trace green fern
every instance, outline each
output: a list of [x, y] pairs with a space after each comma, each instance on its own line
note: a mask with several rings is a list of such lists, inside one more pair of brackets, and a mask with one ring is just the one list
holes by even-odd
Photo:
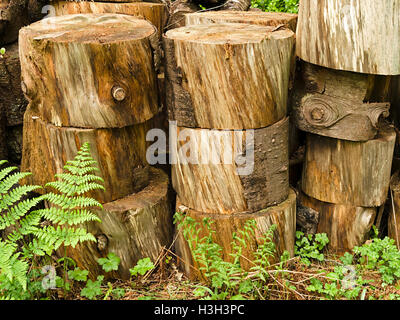
[[78, 152], [74, 160], [67, 161], [63, 173], [54, 175], [60, 180], [47, 183], [46, 186], [55, 189], [57, 193], [52, 192], [45, 194], [42, 198], [49, 203], [49, 208], [34, 211], [33, 214], [37, 214], [41, 217], [49, 221], [52, 225], [33, 231], [34, 235], [49, 246], [54, 246], [56, 251], [61, 245], [74, 247], [79, 243], [87, 241], [96, 241], [95, 237], [80, 226], [88, 222], [93, 221], [101, 222], [100, 219], [89, 209], [95, 207], [102, 208], [102, 205], [97, 201], [91, 198], [83, 196], [88, 192], [97, 189], [104, 190], [104, 187], [98, 182], [103, 182], [102, 178], [93, 173], [98, 170], [95, 166], [96, 163], [91, 156], [89, 143], [85, 143]]

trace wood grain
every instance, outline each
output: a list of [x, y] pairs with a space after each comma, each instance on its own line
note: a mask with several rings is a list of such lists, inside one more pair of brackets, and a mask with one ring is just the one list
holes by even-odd
[[[79, 14], [54, 17], [43, 20], [21, 29], [19, 42], [22, 74], [22, 79], [26, 87], [26, 95], [35, 107], [43, 120], [58, 126], [89, 128], [103, 128], [122, 127], [143, 122], [153, 117], [159, 110], [156, 72], [154, 65], [153, 42], [158, 40], [156, 28], [146, 21], [132, 16], [112, 14]], [[115, 94], [115, 88], [119, 94]]]
[[346, 204], [365, 207], [376, 207], [382, 205], [385, 201], [388, 193], [392, 161], [396, 135], [393, 127], [387, 125], [378, 132], [377, 138], [366, 142], [354, 142], [319, 136], [312, 134], [307, 134], [306, 151], [302, 180], [302, 190], [309, 196], [322, 201], [337, 204]]
[[90, 142], [92, 155], [98, 163], [99, 175], [105, 180], [104, 184], [106, 191], [95, 191], [89, 194], [103, 204], [126, 196], [141, 189], [148, 184], [148, 168], [146, 158], [146, 151], [148, 144], [146, 140], [146, 132], [153, 127], [151, 121], [141, 124], [122, 128], [106, 129], [90, 129], [58, 127], [45, 122], [29, 107], [25, 114], [23, 134], [23, 150], [21, 170], [30, 172], [34, 175], [27, 178], [25, 183], [42, 185], [54, 180], [54, 173], [61, 173], [67, 160], [72, 160], [83, 143]]
[[185, 25], [209, 24], [212, 23], [245, 23], [258, 25], [278, 27], [283, 25], [285, 27], [290, 29], [294, 32], [296, 32], [297, 20], [297, 14], [284, 13], [278, 12], [236, 11], [222, 10], [217, 11], [211, 11], [187, 14], [185, 16]]
[[338, 254], [342, 254], [347, 251], [351, 251], [356, 246], [360, 246], [368, 239], [368, 235], [374, 222], [376, 216], [377, 210], [376, 208], [359, 207], [350, 205], [338, 204], [334, 204], [320, 201], [301, 193], [299, 197], [302, 205], [313, 209], [319, 213], [319, 220], [317, 229], [317, 233], [326, 233], [329, 239], [329, 243], [327, 247], [330, 251]]
[[395, 239], [395, 243], [400, 250], [400, 180], [399, 171], [396, 171], [392, 177], [390, 183], [391, 197], [389, 205], [390, 211], [388, 222], [388, 236], [393, 239]]
[[255, 130], [237, 131], [223, 131], [177, 127], [177, 143], [171, 146], [171, 153], [176, 157], [172, 165], [172, 184], [183, 204], [192, 209], [207, 213], [231, 214], [241, 212], [254, 212], [279, 203], [286, 199], [289, 191], [288, 172], [288, 117], [272, 126]]
[[302, 59], [308, 62], [329, 68], [370, 74], [391, 75], [400, 75], [400, 69], [400, 21], [400, 5], [399, 1], [385, 0], [304, 0], [300, 1], [297, 34], [297, 55]]
[[106, 274], [107, 278], [130, 279], [129, 269], [134, 267], [139, 260], [148, 257], [155, 263], [164, 246], [168, 247], [171, 243], [173, 234], [173, 228], [170, 204], [168, 197], [168, 177], [162, 170], [151, 168], [149, 185], [142, 190], [119, 200], [105, 204], [102, 209], [95, 212], [102, 221], [101, 223], [87, 223], [85, 228], [98, 239], [97, 243], [87, 243], [77, 246], [76, 249], [68, 248], [67, 252], [77, 263], [80, 268], [90, 270], [92, 278], [104, 273], [97, 262], [99, 258], [106, 257], [108, 253], [113, 252], [120, 258], [121, 262], [117, 271]]
[[287, 111], [288, 88], [294, 44], [294, 33], [287, 29], [278, 29], [271, 27], [243, 24], [210, 24], [208, 25], [193, 25], [168, 31], [163, 38], [166, 62], [167, 100], [170, 120], [176, 120], [179, 126], [215, 129], [253, 129], [265, 127], [285, 118]]
[[[253, 253], [261, 242], [260, 239], [269, 228], [274, 224], [277, 226], [273, 239], [276, 249], [276, 257], [271, 262], [279, 261], [279, 258], [286, 249], [289, 252], [290, 256], [294, 256], [294, 246], [296, 226], [296, 197], [295, 192], [291, 189], [288, 199], [276, 206], [272, 207], [250, 214], [238, 214], [228, 215], [208, 214], [190, 209], [181, 204], [178, 197], [175, 211], [183, 213], [201, 224], [202, 219], [208, 218], [214, 223], [210, 226], [215, 232], [213, 237], [213, 241], [222, 247], [223, 260], [231, 261], [230, 253], [232, 252], [231, 244], [234, 232], [238, 233], [243, 227], [248, 220], [254, 219], [257, 225], [254, 236], [246, 242], [247, 247], [243, 251], [243, 256], [249, 259], [253, 259]], [[177, 239], [175, 243], [175, 249], [180, 259], [180, 265], [185, 274], [192, 279], [201, 279], [205, 277], [198, 270], [198, 266], [193, 260], [189, 246], [183, 235], [182, 230], [177, 229]], [[241, 262], [243, 268], [249, 270], [253, 265], [249, 264], [245, 258]], [[199, 239], [205, 236], [207, 231], [204, 227], [200, 227]]]

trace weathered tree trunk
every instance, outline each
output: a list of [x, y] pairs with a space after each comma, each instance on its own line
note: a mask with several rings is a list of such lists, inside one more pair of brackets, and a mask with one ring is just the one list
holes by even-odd
[[162, 34], [167, 18], [166, 6], [164, 4], [143, 2], [119, 3], [109, 3], [85, 1], [76, 2], [68, 1], [60, 1], [54, 4], [56, 13], [56, 15], [96, 13], [100, 14], [103, 13], [113, 13], [131, 15], [144, 18], [153, 24], [157, 29], [160, 35]]
[[23, 115], [26, 109], [27, 102], [21, 89], [21, 70], [18, 51], [18, 42], [5, 47], [7, 53], [0, 60], [0, 104], [2, 104], [4, 109], [7, 126], [15, 126], [23, 123]]
[[0, 160], [7, 160], [8, 158], [6, 140], [6, 133], [5, 118], [4, 107], [1, 103], [0, 106]]
[[287, 112], [287, 94], [293, 54], [294, 33], [287, 29], [278, 29], [271, 27], [243, 24], [211, 24], [209, 25], [194, 25], [168, 31], [164, 37], [164, 45], [166, 61], [167, 99], [170, 120], [177, 121], [178, 126], [217, 129], [252, 129], [265, 127], [271, 125], [284, 118]]
[[270, 12], [239, 11], [232, 11], [225, 10], [221, 11], [212, 11], [188, 14], [185, 17], [185, 22], [186, 26], [191, 25], [218, 23], [243, 23], [267, 26], [279, 27], [283, 26], [290, 29], [294, 32], [296, 32], [297, 18], [297, 14]]
[[171, 150], [174, 157], [172, 167], [172, 183], [182, 203], [192, 209], [207, 213], [231, 214], [241, 212], [253, 212], [264, 209], [268, 206], [279, 204], [287, 198], [289, 192], [288, 173], [288, 117], [273, 125], [262, 129], [240, 131], [226, 130], [222, 131], [203, 129], [196, 129], [177, 127], [177, 139], [170, 135], [171, 141], [177, 141]]
[[389, 205], [391, 209], [388, 222], [388, 236], [393, 239], [395, 239], [395, 243], [400, 250], [400, 180], [399, 173], [397, 170], [393, 176], [392, 176], [390, 184], [391, 196], [390, 205]]
[[[295, 192], [291, 189], [288, 199], [280, 204], [254, 213], [241, 213], [229, 215], [208, 214], [190, 209], [185, 206], [177, 198], [176, 210], [192, 218], [201, 225], [203, 218], [209, 218], [212, 223], [210, 228], [216, 232], [213, 236], [213, 241], [222, 247], [223, 260], [231, 261], [230, 253], [232, 252], [231, 243], [233, 240], [233, 233], [237, 233], [242, 230], [247, 221], [254, 219], [257, 226], [254, 237], [246, 242], [247, 247], [243, 249], [243, 254], [247, 259], [252, 259], [257, 246], [261, 244], [260, 238], [265, 234], [272, 225], [276, 225], [277, 229], [275, 230], [273, 240], [276, 247], [276, 258], [279, 262], [279, 258], [286, 249], [292, 257], [294, 254], [294, 243], [296, 227], [296, 197]], [[175, 243], [175, 248], [180, 261], [181, 266], [187, 276], [192, 279], [198, 279], [203, 277], [199, 271], [199, 267], [194, 261], [188, 244], [183, 235], [183, 230], [177, 229], [177, 239]], [[250, 269], [253, 265], [249, 263], [245, 258], [241, 262], [244, 269]], [[200, 227], [199, 239], [207, 235], [207, 231], [205, 227]]]
[[10, 163], [17, 165], [21, 165], [22, 155], [23, 132], [23, 127], [24, 126], [20, 125], [19, 126], [7, 127], [6, 130], [6, 140], [8, 159]]
[[191, 13], [196, 12], [200, 10], [200, 6], [194, 3], [189, 0], [176, 0], [171, 3], [170, 2], [169, 11], [169, 17], [166, 28], [168, 30], [176, 28], [183, 27], [185, 24], [185, 15]]
[[68, 127], [57, 127], [42, 120], [28, 107], [24, 120], [23, 153], [21, 170], [34, 173], [26, 179], [26, 183], [42, 185], [54, 180], [54, 173], [62, 173], [66, 160], [72, 160], [83, 143], [89, 141], [94, 159], [98, 162], [99, 174], [105, 180], [104, 184], [106, 191], [93, 191], [89, 195], [104, 203], [116, 200], [138, 191], [148, 184], [148, 168], [146, 158], [146, 151], [147, 147], [146, 136], [147, 131], [152, 128], [151, 120], [142, 124], [120, 128], [90, 129]]
[[88, 231], [92, 233], [97, 239], [97, 243], [92, 242], [79, 245], [74, 249], [69, 247], [67, 252], [77, 263], [82, 268], [89, 269], [94, 277], [103, 272], [97, 262], [99, 258], [104, 257], [111, 252], [115, 253], [121, 260], [118, 271], [106, 275], [112, 278], [129, 279], [130, 275], [129, 269], [134, 267], [139, 259], [148, 257], [155, 263], [164, 246], [168, 246], [172, 243], [173, 228], [170, 204], [168, 197], [168, 177], [162, 170], [151, 168], [149, 185], [141, 191], [119, 200], [105, 204], [102, 209], [95, 212], [102, 221], [101, 223], [91, 223], [86, 225]]
[[9, 44], [15, 42], [18, 38], [18, 33], [20, 28], [33, 22], [43, 17], [42, 11], [42, 7], [49, 1], [45, 0], [2, 0], [0, 3], [0, 45]]
[[303, 206], [312, 208], [319, 213], [319, 219], [317, 233], [326, 233], [329, 239], [328, 249], [333, 252], [341, 254], [347, 251], [351, 251], [354, 247], [362, 245], [368, 237], [369, 232], [374, 222], [376, 216], [377, 210], [376, 208], [361, 207], [343, 204], [334, 204], [320, 201], [307, 196], [301, 192], [300, 197], [300, 202]]
[[393, 127], [387, 125], [378, 132], [377, 138], [366, 142], [355, 142], [335, 139], [309, 134], [307, 136], [306, 154], [304, 164], [302, 182], [302, 190], [309, 196], [322, 201], [337, 204], [349, 204], [353, 206], [374, 207], [382, 205], [386, 199], [389, 186], [393, 153], [396, 136]]
[[400, 74], [400, 26], [400, 5], [399, 1], [385, 0], [378, 1], [374, 0], [301, 0], [299, 8], [299, 16], [297, 34], [297, 55], [302, 59], [308, 62], [330, 68], [371, 74], [392, 75]]
[[296, 88], [294, 96], [293, 111], [296, 124], [301, 130], [329, 137], [354, 141], [367, 141], [375, 138], [378, 130], [378, 124], [381, 119], [389, 116], [390, 100], [391, 77], [369, 75], [329, 69], [302, 62], [298, 78], [296, 82]]
[[[156, 28], [147, 21], [132, 16], [112, 14], [79, 14], [48, 18], [21, 29], [19, 42], [23, 81], [26, 88], [26, 95], [37, 113], [43, 120], [58, 126], [64, 126], [86, 128], [103, 128], [122, 127], [143, 122], [153, 117], [158, 111], [158, 96], [157, 81], [154, 63], [159, 54], [156, 46], [158, 39]], [[152, 48], [157, 49], [152, 55]]]

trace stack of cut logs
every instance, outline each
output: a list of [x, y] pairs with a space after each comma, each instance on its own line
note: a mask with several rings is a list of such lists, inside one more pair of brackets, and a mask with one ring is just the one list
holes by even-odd
[[[243, 254], [250, 258], [262, 236], [274, 223], [277, 227], [274, 237], [278, 255], [286, 250], [293, 255], [295, 228], [296, 194], [289, 188], [288, 175], [288, 139], [289, 123], [287, 115], [288, 86], [293, 63], [295, 35], [291, 30], [278, 25], [269, 14], [264, 14], [264, 19], [256, 14], [235, 12], [223, 13], [217, 12], [218, 23], [209, 23], [214, 13], [187, 15], [186, 26], [168, 31], [163, 38], [165, 61], [167, 103], [171, 129], [170, 134], [172, 165], [172, 184], [177, 193], [176, 210], [200, 222], [206, 217], [213, 222], [211, 227], [215, 230], [214, 239], [223, 249], [223, 258], [230, 260], [232, 234], [243, 228], [246, 221], [254, 219], [257, 224], [256, 236], [248, 242]], [[175, 247], [185, 272], [190, 278], [198, 278], [202, 276], [196, 268], [188, 245], [179, 229]], [[235, 16], [249, 24], [229, 22], [236, 20]], [[202, 228], [198, 237], [204, 237], [206, 229]], [[293, 18], [289, 16], [285, 25]]]
[[297, 33], [297, 55], [301, 60], [300, 73], [296, 82], [294, 102], [294, 117], [298, 128], [307, 132], [306, 151], [301, 184], [301, 204], [319, 212], [317, 231], [327, 233], [330, 240], [330, 249], [335, 252], [343, 252], [363, 243], [376, 217], [378, 206], [382, 212], [388, 194], [394, 146], [396, 137], [394, 128], [384, 120], [389, 116], [390, 100], [391, 76], [400, 74], [400, 5], [397, 1], [351, 0], [301, 0]]
[[155, 262], [163, 246], [169, 245], [172, 237], [171, 214], [167, 195], [168, 187], [168, 177], [162, 170], [149, 167], [146, 158], [147, 147], [146, 136], [149, 129], [154, 128], [155, 117], [159, 112], [159, 102], [155, 64], [159, 56], [159, 35], [156, 28], [150, 22], [130, 15], [108, 14], [78, 14], [47, 18], [20, 30], [19, 41], [23, 88], [29, 103], [24, 119], [22, 170], [34, 173], [26, 182], [41, 185], [54, 180], [54, 174], [62, 172], [65, 161], [73, 159], [81, 144], [90, 142], [92, 154], [98, 163], [100, 175], [104, 180], [105, 192], [99, 191], [88, 193], [103, 204], [103, 209], [97, 212], [102, 222], [88, 225], [89, 231], [97, 237], [97, 243], [85, 245], [69, 251], [70, 256], [81, 266], [90, 269], [93, 274], [100, 273], [100, 269], [96, 270], [97, 260], [112, 251], [122, 259], [118, 272], [109, 276], [129, 278], [129, 270], [140, 258], [149, 257]]

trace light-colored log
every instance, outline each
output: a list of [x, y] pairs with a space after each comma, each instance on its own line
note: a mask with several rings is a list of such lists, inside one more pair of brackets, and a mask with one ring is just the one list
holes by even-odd
[[389, 116], [391, 83], [391, 77], [371, 75], [329, 69], [303, 62], [301, 62], [294, 92], [293, 115], [298, 129], [324, 136], [353, 141], [367, 141], [375, 138], [378, 130], [379, 122], [384, 118]]
[[372, 140], [364, 142], [354, 142], [319, 136], [311, 134], [307, 134], [306, 152], [303, 170], [302, 183], [302, 189], [307, 195], [324, 202], [339, 204], [348, 204], [353, 206], [372, 207], [377, 207], [383, 204], [387, 197], [389, 186], [393, 154], [396, 136], [393, 127], [387, 125], [378, 132], [378, 136]]
[[218, 129], [252, 129], [265, 127], [275, 123], [285, 117], [287, 112], [287, 105], [288, 87], [293, 53], [294, 33], [287, 29], [277, 29], [273, 27], [244, 24], [209, 24], [207, 25], [193, 25], [168, 31], [164, 37], [164, 46], [166, 62], [167, 92], [167, 102], [170, 120], [176, 120], [179, 126]]
[[308, 62], [329, 68], [370, 74], [391, 75], [400, 75], [400, 5], [399, 1], [387, 0], [301, 0], [299, 7], [299, 12], [296, 47], [298, 56]]
[[368, 238], [369, 233], [376, 217], [377, 208], [360, 207], [349, 205], [327, 203], [311, 198], [301, 192], [299, 198], [302, 205], [313, 209], [319, 213], [319, 218], [317, 230], [317, 233], [326, 233], [329, 239], [328, 250], [338, 254], [342, 254], [347, 251], [351, 251], [356, 246], [362, 245]]
[[[234, 214], [229, 216], [213, 214], [207, 214], [190, 209], [185, 206], [177, 198], [176, 210], [192, 218], [200, 224], [199, 239], [207, 235], [207, 229], [201, 223], [204, 218], [208, 218], [212, 222], [211, 229], [215, 231], [213, 241], [222, 247], [222, 255], [224, 260], [231, 261], [232, 257], [229, 255], [232, 251], [231, 243], [233, 240], [233, 233], [237, 233], [242, 230], [246, 222], [253, 219], [256, 221], [255, 236], [251, 236], [251, 239], [246, 239], [246, 243], [247, 247], [243, 249], [243, 256], [250, 260], [253, 258], [253, 254], [257, 247], [261, 243], [260, 239], [269, 229], [272, 225], [276, 225], [277, 228], [274, 233], [273, 242], [275, 243], [276, 253], [275, 259], [271, 259], [271, 262], [277, 262], [285, 250], [289, 252], [290, 256], [294, 256], [294, 246], [296, 226], [296, 193], [291, 189], [288, 199], [276, 206], [272, 207], [250, 214]], [[193, 260], [191, 251], [188, 244], [183, 235], [183, 231], [179, 227], [177, 230], [177, 239], [175, 243], [175, 249], [179, 259], [181, 268], [188, 277], [192, 279], [197, 279], [202, 278], [198, 265]], [[243, 268], [247, 270], [254, 265], [250, 264], [245, 258], [241, 262]]]
[[168, 177], [162, 170], [151, 168], [149, 185], [139, 192], [119, 200], [105, 204], [102, 209], [95, 212], [102, 221], [101, 223], [91, 223], [86, 225], [88, 231], [96, 237], [97, 243], [89, 242], [79, 245], [74, 249], [67, 248], [68, 255], [74, 259], [81, 268], [88, 269], [93, 277], [104, 272], [96, 261], [102, 257], [106, 257], [108, 253], [115, 253], [121, 260], [118, 270], [107, 274], [110, 278], [129, 279], [130, 275], [129, 269], [134, 267], [140, 259], [149, 257], [155, 263], [161, 252], [163, 247], [167, 247], [171, 244], [173, 233], [172, 214], [168, 197]]
[[108, 129], [90, 129], [58, 127], [47, 123], [38, 117], [36, 113], [29, 110], [25, 113], [23, 135], [23, 150], [21, 170], [31, 172], [31, 176], [27, 178], [26, 183], [42, 185], [54, 180], [54, 174], [61, 173], [67, 160], [72, 160], [83, 143], [89, 142], [91, 146], [91, 151], [99, 169], [98, 174], [105, 180], [104, 185], [106, 191], [97, 190], [88, 194], [102, 203], [105, 203], [119, 199], [140, 190], [148, 184], [148, 168], [146, 158], [146, 151], [147, 147], [146, 136], [147, 131], [152, 128], [151, 121], [129, 127]]
[[284, 13], [278, 12], [272, 12], [240, 11], [234, 11], [222, 10], [220, 11], [212, 11], [188, 14], [185, 15], [185, 22], [186, 26], [191, 25], [203, 24], [218, 23], [243, 23], [267, 26], [279, 27], [283, 26], [290, 29], [294, 32], [296, 32], [297, 20], [297, 14]]
[[[254, 130], [239, 131], [199, 129], [176, 127], [177, 133], [177, 139], [170, 135], [172, 159], [172, 183], [182, 203], [192, 209], [207, 213], [231, 214], [241, 212], [254, 212], [270, 206], [279, 204], [287, 198], [289, 190], [288, 173], [288, 117], [271, 126]], [[171, 144], [176, 140], [176, 144]]]
[[162, 34], [166, 22], [167, 16], [166, 6], [160, 3], [138, 2], [134, 2], [126, 3], [127, 1], [120, 3], [97, 2], [87, 1], [81, 1], [77, 2], [71, 1], [60, 1], [54, 4], [56, 15], [76, 14], [95, 13], [99, 14], [106, 13], [111, 13], [131, 15], [144, 18], [153, 24], [157, 29], [160, 35]]
[[158, 94], [156, 73], [154, 65], [156, 53], [151, 50], [158, 41], [157, 29], [146, 20], [127, 15], [107, 14], [79, 14], [48, 18], [21, 29], [19, 41], [22, 76], [28, 99], [37, 107], [37, 111], [42, 119], [57, 126], [88, 128], [103, 128], [122, 127], [143, 122], [153, 117], [158, 111]]

